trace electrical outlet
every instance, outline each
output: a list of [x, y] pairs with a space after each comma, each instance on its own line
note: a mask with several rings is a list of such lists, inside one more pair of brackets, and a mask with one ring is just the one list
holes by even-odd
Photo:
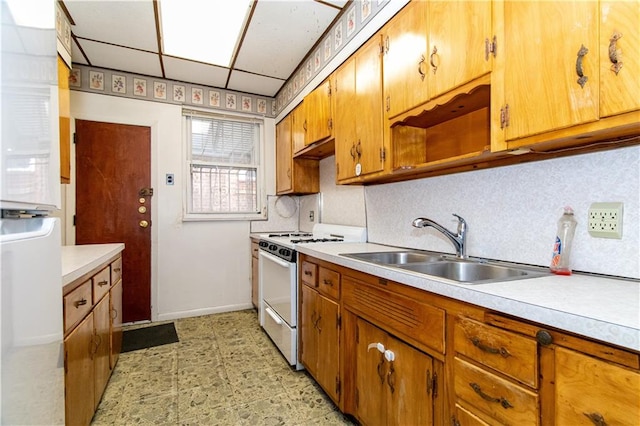
[[601, 238], [621, 239], [622, 235], [623, 203], [619, 202], [608, 202], [604, 203], [592, 203], [588, 212], [588, 232], [592, 237]]

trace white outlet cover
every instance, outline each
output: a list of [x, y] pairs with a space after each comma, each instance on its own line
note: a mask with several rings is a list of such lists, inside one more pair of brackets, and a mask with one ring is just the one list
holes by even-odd
[[601, 238], [622, 239], [623, 203], [619, 202], [603, 202], [601, 203], [592, 203], [588, 212], [588, 224], [587, 228], [589, 233], [592, 237]]

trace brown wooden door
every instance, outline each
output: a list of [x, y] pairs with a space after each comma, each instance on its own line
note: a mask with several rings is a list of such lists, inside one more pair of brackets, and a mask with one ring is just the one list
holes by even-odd
[[123, 276], [127, 278], [123, 288], [123, 322], [151, 320], [151, 199], [149, 195], [141, 196], [140, 191], [144, 188], [150, 188], [150, 127], [76, 120], [76, 244], [114, 243], [122, 242], [126, 245], [123, 254]]

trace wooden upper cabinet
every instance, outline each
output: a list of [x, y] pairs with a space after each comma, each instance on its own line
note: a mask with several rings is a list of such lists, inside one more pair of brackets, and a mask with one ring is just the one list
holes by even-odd
[[337, 180], [341, 181], [347, 178], [354, 176], [355, 159], [356, 129], [355, 86], [355, 61], [352, 57], [345, 62], [336, 72], [335, 97], [335, 152]]
[[276, 126], [276, 193], [282, 193], [292, 190], [292, 125], [292, 116], [290, 113], [280, 122]]
[[640, 109], [640, 56], [639, 52], [640, 40], [640, 1], [600, 1], [600, 41], [599, 45], [600, 63], [600, 118]]
[[430, 98], [434, 98], [438, 96], [490, 72], [492, 65], [491, 44], [493, 39], [492, 26], [492, 2], [488, 0], [470, 1], [428, 1], [428, 47], [427, 56], [429, 92]]
[[58, 85], [59, 107], [59, 125], [60, 163], [61, 183], [66, 184], [70, 183], [71, 179], [70, 146], [71, 140], [70, 117], [70, 101], [69, 78], [70, 71], [65, 62], [58, 55]]
[[427, 78], [428, 68], [427, 37], [427, 1], [412, 1], [399, 12], [383, 29], [383, 42], [384, 54], [383, 58], [384, 76], [384, 95], [385, 109], [387, 116], [391, 118], [428, 100], [428, 82]]
[[326, 140], [331, 138], [333, 134], [333, 125], [331, 103], [332, 90], [330, 78], [320, 85], [305, 97], [304, 103], [306, 106], [305, 117], [306, 115], [306, 134], [305, 145], [309, 145], [316, 142]]
[[307, 121], [306, 120], [306, 108], [307, 105], [306, 101], [296, 107], [291, 113], [292, 119], [291, 126], [292, 154], [299, 151], [305, 147]]
[[[498, 99], [492, 99], [492, 114], [506, 117], [508, 121], [504, 130], [507, 141], [598, 120], [599, 91], [598, 2], [563, 1], [559, 2], [519, 1], [504, 2], [504, 40], [498, 39], [498, 58], [504, 61], [504, 104]], [[503, 84], [497, 78], [495, 84]]]

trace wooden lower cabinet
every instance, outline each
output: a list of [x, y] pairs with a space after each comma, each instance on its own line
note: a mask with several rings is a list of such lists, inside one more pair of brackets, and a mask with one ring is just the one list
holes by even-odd
[[355, 370], [356, 383], [355, 394], [356, 418], [366, 425], [433, 425], [433, 405], [435, 372], [432, 358], [358, 317], [356, 326], [356, 340], [357, 350]]
[[251, 298], [252, 304], [257, 310], [259, 306], [259, 259], [258, 255], [259, 251], [259, 240], [251, 238], [251, 248], [252, 256], [251, 261], [252, 271], [251, 278], [252, 282], [251, 287]]
[[[345, 413], [353, 416], [363, 425], [443, 425], [460, 426], [503, 425], [640, 425], [640, 352], [623, 349], [590, 339], [407, 286], [301, 254], [300, 270], [301, 292], [300, 320], [303, 345], [302, 359], [311, 374], [329, 394], [334, 376], [339, 378], [341, 391], [339, 408]], [[337, 316], [339, 327], [328, 327], [323, 324], [324, 318]], [[329, 288], [337, 295], [332, 299], [327, 293]], [[338, 329], [339, 336], [324, 332]], [[327, 281], [327, 289], [319, 283]]]
[[67, 425], [89, 425], [111, 375], [121, 348], [122, 336], [122, 281], [120, 277], [121, 265], [121, 258], [117, 256], [75, 281], [65, 286], [63, 298], [65, 331], [64, 346], [65, 393], [65, 413]]

